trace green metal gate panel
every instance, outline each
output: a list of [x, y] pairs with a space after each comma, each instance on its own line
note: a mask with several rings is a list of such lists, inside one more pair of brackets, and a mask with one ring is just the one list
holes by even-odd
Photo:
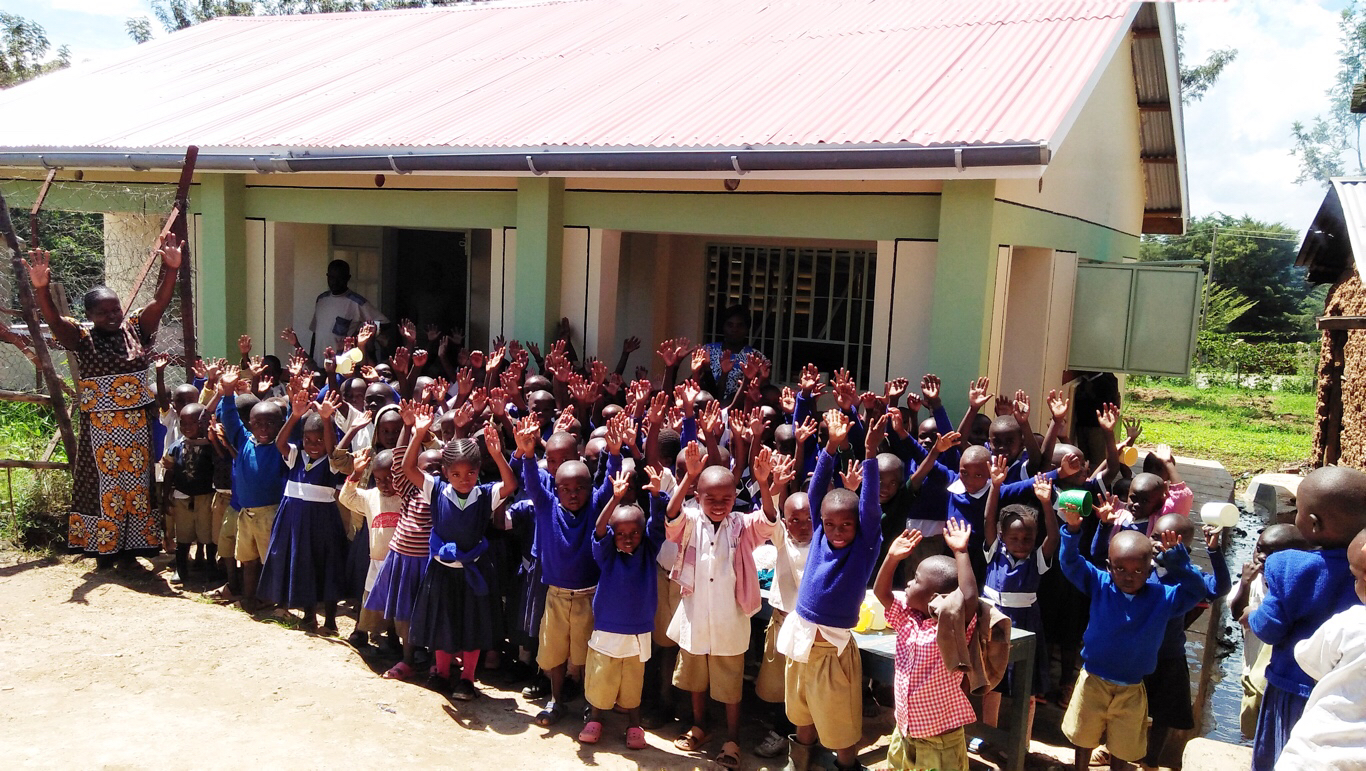
[[1184, 376], [1189, 374], [1201, 306], [1202, 271], [1194, 267], [1145, 266], [1141, 263], [1120, 264], [1084, 264], [1079, 266], [1074, 297], [1073, 323], [1068, 367], [1075, 370], [1109, 371], [1151, 375]]

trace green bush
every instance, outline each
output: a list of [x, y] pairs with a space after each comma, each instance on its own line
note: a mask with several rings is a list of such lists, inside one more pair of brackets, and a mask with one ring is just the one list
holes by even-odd
[[[0, 494], [4, 506], [0, 510], [0, 537], [26, 548], [50, 551], [60, 546], [65, 536], [65, 516], [71, 505], [71, 481], [69, 473], [62, 471], [36, 471], [17, 469], [3, 471]], [[38, 459], [56, 430], [55, 416], [46, 406], [23, 403], [0, 402], [0, 457], [15, 459]], [[60, 444], [52, 459], [60, 461], [66, 459]]]

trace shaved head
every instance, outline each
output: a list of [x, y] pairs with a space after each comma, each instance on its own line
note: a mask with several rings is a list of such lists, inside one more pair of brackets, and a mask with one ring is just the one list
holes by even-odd
[[1299, 486], [1297, 495], [1298, 511], [1295, 524], [1306, 539], [1312, 544], [1325, 548], [1340, 548], [1346, 546], [1366, 525], [1366, 474], [1358, 470], [1340, 466], [1328, 466], [1313, 470]]
[[933, 594], [947, 594], [958, 587], [958, 577], [956, 564], [953, 558], [943, 555], [932, 555], [922, 560], [916, 568], [916, 578], [923, 584], [928, 587]]

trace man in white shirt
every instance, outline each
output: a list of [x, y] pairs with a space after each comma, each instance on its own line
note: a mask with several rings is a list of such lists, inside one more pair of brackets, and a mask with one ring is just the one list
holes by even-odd
[[329, 346], [339, 353], [343, 350], [343, 342], [346, 337], [356, 335], [361, 325], [366, 322], [387, 323], [388, 319], [364, 297], [347, 289], [351, 275], [349, 264], [343, 260], [332, 260], [327, 269], [328, 291], [321, 293], [316, 300], [314, 314], [309, 326], [313, 334], [310, 342], [309, 355], [316, 360], [316, 345], [320, 338], [324, 348]]

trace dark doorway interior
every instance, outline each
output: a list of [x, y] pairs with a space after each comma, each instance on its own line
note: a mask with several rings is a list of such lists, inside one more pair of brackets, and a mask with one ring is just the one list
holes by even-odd
[[411, 319], [417, 324], [420, 340], [424, 339], [423, 330], [428, 323], [436, 324], [441, 330], [464, 329], [468, 316], [468, 286], [469, 268], [466, 232], [396, 229], [395, 236], [397, 263], [397, 291], [395, 301], [398, 317]]

